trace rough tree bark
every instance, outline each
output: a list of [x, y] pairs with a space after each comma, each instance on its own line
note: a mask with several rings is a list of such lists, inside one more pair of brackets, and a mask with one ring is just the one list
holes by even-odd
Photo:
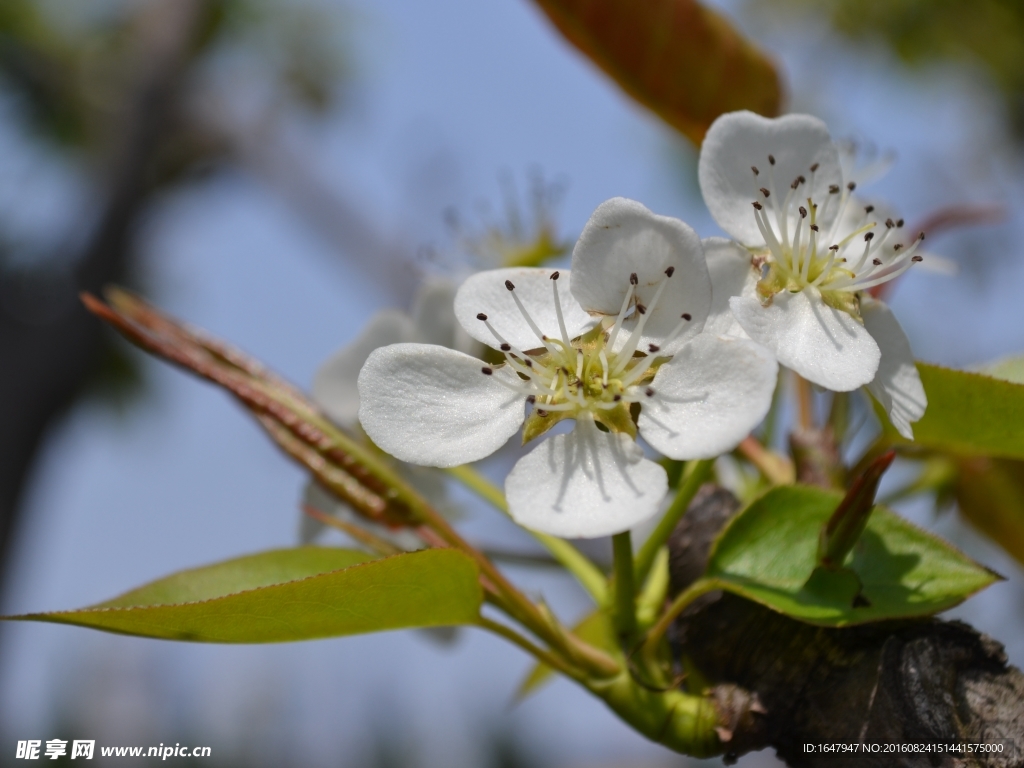
[[[733, 716], [730, 757], [770, 746], [791, 766], [803, 768], [843, 768], [847, 766], [997, 766], [1018, 768], [1024, 764], [1024, 673], [1009, 665], [1001, 644], [962, 622], [935, 619], [891, 622], [841, 629], [828, 629], [800, 623], [732, 594], [707, 595], [688, 609], [672, 629], [675, 648], [693, 671], [690, 684], [715, 685], [718, 699]], [[670, 540], [672, 588], [676, 594], [702, 574], [713, 538], [738, 507], [738, 501], [726, 491], [709, 485], [703, 488]], [[828, 742], [898, 744], [921, 742], [994, 742], [1011, 742], [1016, 751], [995, 755], [881, 754], [866, 761], [864, 757], [804, 754], [803, 744]]]
[[172, 125], [177, 93], [200, 28], [207, 0], [162, 0], [147, 9], [137, 30], [131, 82], [117, 126], [109, 138], [110, 155], [101, 186], [100, 213], [72, 262], [70, 272], [33, 272], [30, 291], [11, 283], [12, 275], [4, 275], [4, 300], [0, 302], [0, 357], [5, 367], [0, 382], [0, 585], [7, 569], [12, 535], [26, 481], [47, 431], [74, 400], [96, 362], [101, 340], [101, 323], [84, 310], [77, 295], [83, 290], [98, 292], [103, 285], [123, 275], [131, 254], [136, 224], [148, 201], [160, 148]]

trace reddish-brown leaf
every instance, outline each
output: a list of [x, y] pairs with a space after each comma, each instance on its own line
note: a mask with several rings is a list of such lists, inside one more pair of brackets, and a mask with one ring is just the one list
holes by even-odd
[[780, 110], [782, 88], [775, 66], [769, 58], [738, 33], [724, 17], [693, 0], [535, 0], [561, 33], [619, 84], [627, 93], [699, 145], [714, 118], [728, 111], [746, 109], [771, 117]]

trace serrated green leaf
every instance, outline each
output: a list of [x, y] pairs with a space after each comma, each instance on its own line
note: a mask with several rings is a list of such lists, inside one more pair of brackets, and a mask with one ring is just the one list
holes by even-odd
[[107, 601], [89, 607], [93, 609], [175, 604], [213, 599], [235, 593], [300, 579], [348, 567], [375, 559], [374, 555], [364, 551], [336, 548], [308, 546], [274, 550], [236, 558], [212, 565], [182, 571], [152, 582]]
[[[921, 420], [913, 424], [914, 438], [913, 445], [939, 450], [959, 455], [979, 455], [1024, 460], [1024, 385], [996, 378], [985, 374], [954, 370], [926, 364], [917, 363], [928, 401], [927, 409]], [[893, 442], [908, 442], [899, 437], [887, 422], [883, 422]]]
[[307, 547], [297, 549], [271, 551], [173, 575], [106, 602], [74, 611], [39, 613], [4, 618], [71, 624], [122, 634], [197, 642], [248, 643], [284, 642], [414, 627], [444, 626], [475, 623], [483, 599], [476, 565], [467, 555], [451, 549], [419, 551], [381, 559], [350, 550]]
[[[572, 633], [582, 640], [604, 650], [611, 650], [617, 654], [614, 631], [610, 617], [606, 612], [598, 610], [585, 617], [572, 628]], [[520, 685], [516, 693], [516, 699], [521, 700], [540, 689], [551, 677], [553, 670], [548, 666], [542, 663], [537, 663]]]
[[772, 117], [779, 112], [782, 88], [773, 62], [735, 30], [726, 18], [695, 0], [647, 0], [640, 2], [597, 0], [535, 0], [565, 38], [614, 79], [623, 90], [698, 145], [714, 119], [725, 112], [747, 109]]
[[827, 626], [842, 626], [889, 619], [930, 615], [952, 607], [999, 578], [945, 542], [907, 522], [884, 507], [876, 506], [860, 539], [840, 570], [815, 572], [818, 532], [842, 499], [841, 494], [805, 486], [788, 486], [772, 489], [734, 518], [715, 541], [704, 578], [723, 588], [799, 620]]

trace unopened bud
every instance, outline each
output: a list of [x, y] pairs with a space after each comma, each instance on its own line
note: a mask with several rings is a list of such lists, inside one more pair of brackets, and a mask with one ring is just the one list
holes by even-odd
[[895, 458], [895, 451], [890, 451], [870, 464], [863, 474], [854, 480], [845, 496], [829, 519], [820, 529], [817, 559], [818, 565], [830, 569], [840, 568], [844, 561], [859, 539], [867, 524], [874, 505], [875, 496], [882, 476]]

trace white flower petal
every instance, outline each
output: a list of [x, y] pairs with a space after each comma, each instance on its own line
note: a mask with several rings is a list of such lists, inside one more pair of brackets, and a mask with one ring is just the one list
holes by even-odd
[[415, 294], [411, 314], [412, 320], [416, 329], [419, 342], [454, 348], [457, 330], [461, 330], [454, 315], [454, 299], [458, 286], [455, 282], [441, 278], [426, 280]]
[[663, 454], [674, 459], [711, 458], [732, 449], [760, 423], [769, 410], [777, 378], [778, 366], [773, 356], [764, 347], [745, 339], [725, 338], [703, 333], [695, 338], [659, 369], [652, 383], [655, 395], [643, 401], [638, 423], [640, 433], [648, 443]]
[[403, 342], [410, 342], [417, 339], [415, 327], [409, 317], [396, 310], [385, 310], [374, 315], [357, 338], [352, 343], [337, 351], [320, 366], [313, 379], [312, 388], [313, 398], [329, 417], [342, 426], [351, 427], [357, 423], [359, 404], [357, 381], [360, 370], [371, 352], [380, 347]]
[[449, 467], [484, 458], [499, 448], [518, 430], [524, 419], [525, 396], [510, 390], [495, 379], [501, 378], [518, 386], [520, 379], [506, 367], [494, 368], [491, 376], [482, 374], [483, 362], [465, 354], [439, 346], [415, 344], [398, 344], [373, 351], [360, 373], [358, 383], [360, 401], [359, 420], [365, 432], [381, 449], [401, 460], [428, 466]]
[[712, 301], [710, 314], [703, 333], [740, 338], [749, 338], [733, 315], [728, 300], [733, 296], [754, 296], [759, 275], [752, 265], [751, 252], [734, 241], [718, 237], [713, 237], [702, 240], [712, 285]]
[[507, 279], [514, 285], [516, 294], [535, 324], [543, 334], [556, 339], [561, 338], [556, 312], [552, 284], [557, 287], [562, 311], [570, 341], [595, 325], [598, 321], [586, 313], [570, 293], [570, 276], [567, 270], [561, 271], [559, 279], [553, 282], [550, 278], [554, 270], [538, 268], [506, 268], [480, 272], [469, 277], [459, 288], [454, 301], [455, 314], [460, 324], [471, 337], [495, 349], [500, 349], [500, 343], [477, 316], [485, 314], [493, 328], [514, 347], [525, 351], [543, 347], [542, 341], [527, 322], [505, 284]]
[[[690, 227], [678, 219], [654, 214], [638, 202], [622, 198], [614, 198], [601, 204], [590, 218], [574, 249], [572, 257], [572, 292], [583, 308], [590, 312], [611, 316], [618, 314], [628, 291], [631, 273], [636, 273], [639, 281], [635, 293], [639, 302], [650, 309], [640, 344], [656, 343], [660, 346], [677, 325], [683, 313], [689, 313], [691, 319], [685, 330], [671, 346], [676, 347], [701, 331], [710, 308], [710, 281], [699, 237]], [[665, 272], [670, 267], [675, 269], [656, 305], [651, 305], [659, 283], [665, 279]], [[628, 331], [633, 326], [631, 320], [623, 326]]]
[[548, 438], [518, 461], [506, 479], [505, 488], [511, 515], [517, 523], [533, 530], [568, 538], [592, 538], [623, 532], [655, 514], [667, 490], [667, 475], [661, 466], [644, 458], [641, 449], [627, 435], [601, 432], [589, 418], [578, 420], [572, 432]]
[[795, 293], [782, 292], [774, 296], [771, 306], [763, 307], [755, 297], [734, 297], [729, 300], [732, 311], [743, 328], [754, 341], [768, 348], [781, 364], [792, 369], [808, 380], [832, 391], [849, 391], [869, 383], [874, 377], [879, 365], [880, 351], [870, 333], [848, 313], [834, 309], [824, 304], [813, 288]]
[[[822, 120], [808, 115], [787, 115], [773, 120], [745, 111], [723, 114], [709, 128], [701, 149], [698, 171], [700, 185], [705, 202], [716, 222], [730, 235], [746, 245], [764, 245], [764, 239], [758, 228], [751, 203], [756, 200], [765, 203], [766, 212], [770, 212], [774, 204], [781, 204], [797, 176], [804, 176], [807, 181], [800, 189], [801, 196], [824, 202], [830, 185], [844, 183], [838, 153]], [[836, 210], [834, 205], [823, 212], [818, 224], [825, 230]], [[769, 189], [774, 199], [768, 202], [758, 190], [762, 187]], [[819, 166], [813, 174], [808, 170], [815, 162]], [[769, 154], [776, 159], [773, 167], [768, 160]], [[757, 167], [760, 175], [754, 176], [751, 166]]]
[[920, 419], [926, 410], [927, 400], [914, 360], [908, 339], [890, 309], [882, 302], [865, 297], [862, 302], [861, 309], [865, 325], [881, 349], [881, 361], [874, 379], [868, 386], [869, 390], [888, 413], [892, 423], [904, 438], [913, 439], [911, 423]]

